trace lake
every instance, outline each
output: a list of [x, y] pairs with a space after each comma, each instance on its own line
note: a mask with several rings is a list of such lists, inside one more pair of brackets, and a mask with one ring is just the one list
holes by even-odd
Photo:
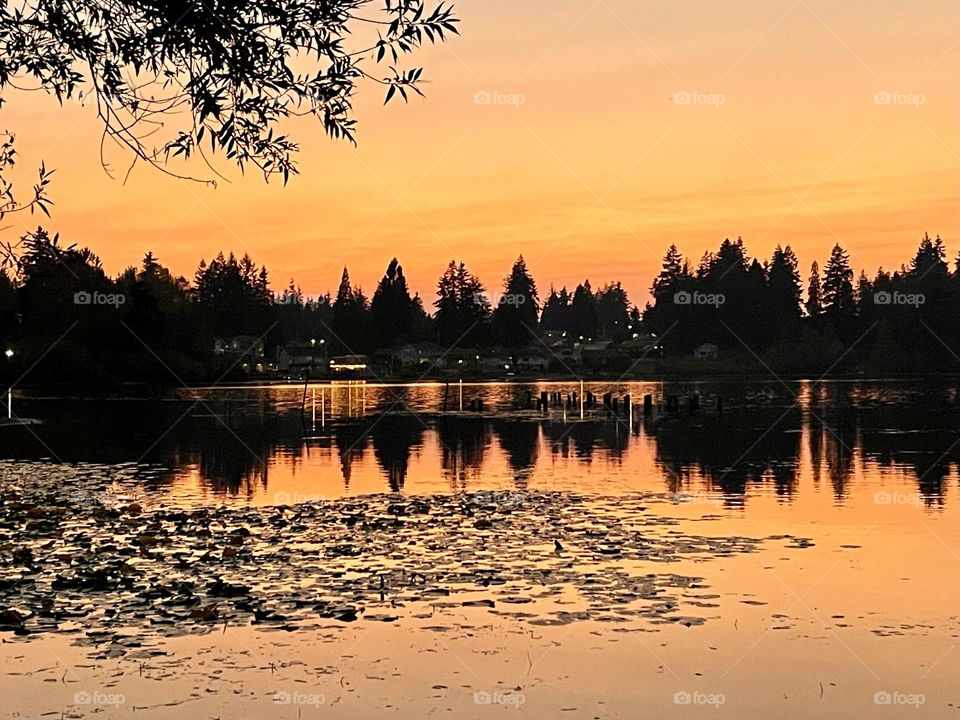
[[[0, 566], [11, 581], [0, 584], [0, 611], [7, 610], [0, 692], [12, 699], [1, 718], [65, 713], [71, 717], [366, 717], [372, 713], [483, 718], [510, 710], [538, 717], [958, 717], [960, 704], [958, 467], [960, 463], [960, 385], [951, 380], [750, 381], [587, 383], [583, 387], [599, 399], [580, 419], [579, 382], [186, 388], [163, 396], [64, 397], [28, 391], [13, 397], [16, 414], [44, 421], [39, 425], [0, 428]], [[560, 394], [544, 415], [530, 408], [542, 392]], [[605, 392], [618, 401], [616, 414], [601, 408]], [[650, 415], [642, 413], [643, 396], [653, 396]], [[626, 393], [633, 399], [634, 413], [622, 412]]]

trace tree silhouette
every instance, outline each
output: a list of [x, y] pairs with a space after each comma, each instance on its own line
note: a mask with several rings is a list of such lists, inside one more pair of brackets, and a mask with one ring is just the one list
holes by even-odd
[[366, 352], [372, 346], [368, 335], [369, 309], [367, 300], [360, 288], [354, 288], [351, 284], [348, 268], [344, 267], [339, 288], [333, 306], [333, 334], [332, 343], [337, 350], [350, 354]]
[[[285, 182], [296, 169], [293, 156], [299, 147], [293, 139], [278, 131], [279, 123], [290, 116], [307, 115], [317, 117], [330, 137], [354, 139], [352, 100], [358, 82], [365, 79], [385, 86], [387, 102], [397, 94], [420, 93], [422, 68], [398, 69], [399, 57], [458, 31], [452, 7], [426, 6], [422, 0], [389, 0], [379, 8], [370, 0], [238, 0], [228, 3], [142, 1], [118, 5], [94, 0], [28, 0], [0, 8], [0, 91], [31, 84], [61, 100], [90, 98], [108, 138], [168, 173], [165, 163], [170, 157], [219, 152], [242, 168], [254, 165], [267, 179], [278, 174]], [[388, 65], [388, 70], [375, 70], [369, 63]]]
[[512, 267], [511, 271], [504, 281], [503, 293], [492, 315], [492, 329], [499, 343], [508, 347], [522, 347], [537, 339], [538, 333], [539, 299], [536, 285], [521, 254]]
[[559, 293], [551, 286], [551, 290], [540, 317], [540, 326], [543, 331], [564, 331], [570, 327], [570, 295], [564, 286]]
[[811, 265], [810, 276], [808, 282], [808, 295], [805, 308], [809, 317], [816, 317], [822, 313], [822, 289], [818, 263], [814, 260]]
[[578, 285], [574, 292], [570, 308], [570, 331], [575, 337], [592, 338], [599, 336], [599, 317], [596, 299], [592, 291], [589, 280], [585, 280], [584, 283]]
[[435, 321], [438, 339], [441, 344], [448, 347], [459, 345], [475, 346], [486, 340], [486, 325], [491, 315], [491, 306], [484, 287], [478, 278], [472, 275], [463, 262], [458, 264], [452, 259], [438, 282], [438, 297], [434, 304], [436, 308]]
[[853, 273], [847, 252], [838, 244], [833, 248], [825, 270], [823, 282], [823, 300], [824, 312], [828, 315], [834, 317], [853, 314], [855, 307], [854, 291], [852, 282]]
[[621, 341], [627, 338], [630, 333], [628, 327], [631, 323], [629, 315], [630, 303], [626, 292], [620, 282], [610, 282], [597, 292], [597, 312], [600, 336], [617, 341]]
[[397, 259], [393, 257], [373, 296], [370, 309], [371, 329], [379, 345], [385, 347], [393, 346], [402, 338], [409, 338], [414, 330], [415, 324], [424, 313], [420, 300], [411, 298], [403, 270]]

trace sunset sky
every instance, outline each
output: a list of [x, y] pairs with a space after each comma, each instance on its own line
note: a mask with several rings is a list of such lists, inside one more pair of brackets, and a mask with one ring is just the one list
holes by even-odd
[[[285, 187], [252, 174], [212, 188], [172, 179], [141, 165], [125, 185], [100, 169], [98, 124], [93, 108], [8, 90], [0, 124], [16, 133], [20, 157], [13, 180], [29, 184], [41, 159], [55, 169], [53, 219], [44, 223], [70, 243], [91, 245], [112, 275], [137, 262], [148, 248], [174, 270], [191, 278], [199, 259], [229, 248], [267, 265], [277, 289], [294, 277], [308, 295], [335, 289], [343, 265], [370, 295], [390, 258], [397, 254], [414, 289], [433, 300], [436, 280], [451, 257], [464, 260], [491, 288], [498, 288], [512, 261], [523, 252], [544, 296], [550, 284], [572, 286], [588, 276], [594, 286], [621, 279], [635, 301], [643, 302], [665, 248], [674, 241], [693, 263], [725, 237], [742, 236], [751, 254], [766, 258], [778, 243], [795, 247], [806, 278], [811, 260], [823, 261], [835, 241], [847, 247], [856, 268], [894, 267], [909, 257], [924, 231], [943, 236], [953, 261], [960, 246], [960, 6], [953, 0], [837, 2], [776, 0], [713, 2], [606, 0], [457, 1], [462, 36], [408, 58], [405, 66], [424, 66], [426, 99], [383, 106], [381, 88], [363, 84], [356, 99], [359, 147], [327, 139], [318, 121], [298, 120], [287, 128], [301, 144], [300, 173]], [[9, 217], [7, 235], [24, 232], [35, 219]], [[118, 169], [130, 158], [117, 149], [109, 154]]]

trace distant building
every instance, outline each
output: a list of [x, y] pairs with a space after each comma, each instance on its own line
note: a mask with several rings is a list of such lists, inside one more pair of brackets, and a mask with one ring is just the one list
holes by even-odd
[[542, 333], [542, 338], [543, 344], [550, 348], [558, 348], [570, 344], [570, 340], [566, 331], [556, 330], [549, 330]]
[[526, 352], [515, 357], [515, 363], [517, 371], [526, 372], [542, 372], [548, 370], [551, 363], [551, 356], [545, 353], [531, 352]]
[[620, 346], [622, 350], [634, 356], [639, 355], [653, 355], [660, 352], [662, 348], [659, 337], [654, 334], [642, 333], [634, 333], [632, 337], [622, 342]]
[[484, 373], [501, 374], [512, 374], [516, 369], [511, 357], [495, 352], [493, 353], [481, 355], [480, 366]]
[[342, 356], [334, 356], [329, 361], [329, 368], [330, 374], [334, 376], [351, 377], [364, 377], [367, 373], [369, 364], [367, 356], [363, 355], [346, 355]]
[[215, 338], [212, 354], [230, 359], [245, 372], [264, 372], [266, 368], [264, 360], [264, 341], [257, 336], [245, 335]]
[[292, 341], [277, 349], [277, 366], [280, 373], [293, 375], [301, 374], [308, 369], [320, 369], [326, 367], [326, 360], [325, 345], [308, 342]]
[[694, 357], [699, 360], [716, 360], [718, 356], [718, 346], [712, 343], [703, 343], [694, 350]]
[[428, 342], [403, 345], [391, 353], [391, 360], [392, 364], [401, 368], [414, 368], [422, 366], [429, 367], [442, 367], [445, 363], [446, 351], [437, 344]]

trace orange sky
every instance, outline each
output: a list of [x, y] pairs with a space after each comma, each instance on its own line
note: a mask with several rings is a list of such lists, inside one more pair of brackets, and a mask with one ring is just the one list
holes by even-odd
[[[666, 246], [674, 241], [694, 262], [726, 236], [742, 236], [752, 254], [768, 257], [775, 244], [791, 244], [800, 256], [803, 274], [839, 240], [858, 267], [896, 266], [908, 259], [923, 231], [941, 234], [956, 257], [960, 220], [960, 8], [954, 0], [849, 2], [742, 0], [721, 3], [607, 0], [496, 2], [458, 1], [462, 35], [445, 46], [424, 49], [411, 63], [425, 66], [427, 100], [383, 107], [380, 88], [362, 85], [356, 102], [359, 148], [326, 139], [318, 122], [295, 121], [288, 128], [301, 144], [300, 175], [284, 187], [253, 174], [210, 190], [139, 166], [125, 186], [99, 168], [98, 127], [93, 108], [9, 91], [0, 122], [17, 133], [20, 183], [30, 182], [39, 159], [56, 168], [52, 230], [101, 254], [108, 272], [117, 273], [151, 249], [172, 269], [191, 277], [199, 259], [224, 248], [249, 253], [269, 268], [276, 288], [293, 276], [309, 295], [335, 289], [343, 264], [370, 294], [392, 255], [398, 255], [414, 288], [432, 299], [436, 280], [451, 257], [462, 259], [489, 285], [496, 288], [521, 251], [545, 294], [550, 284], [573, 286], [587, 275], [596, 287], [611, 279], [622, 280], [634, 299], [642, 302]], [[477, 92], [521, 97], [520, 104], [476, 104]], [[10, 216], [8, 234], [22, 232], [32, 220]], [[893, 103], [877, 104], [877, 92], [892, 93]], [[118, 150], [110, 158], [121, 168], [126, 157]]]

